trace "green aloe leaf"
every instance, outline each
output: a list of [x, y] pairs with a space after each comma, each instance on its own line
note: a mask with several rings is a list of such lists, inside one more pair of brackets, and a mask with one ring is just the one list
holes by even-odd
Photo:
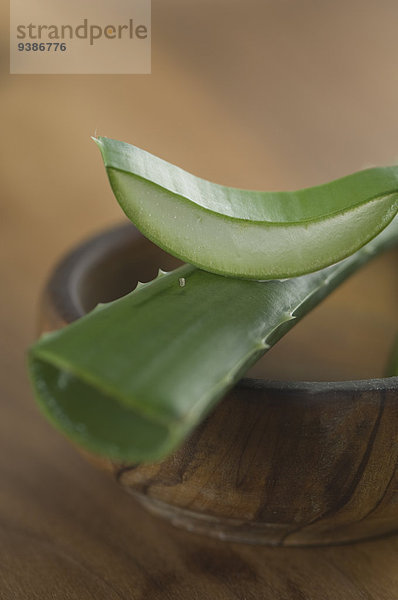
[[116, 140], [100, 137], [96, 141], [101, 151], [113, 191], [123, 210], [143, 234], [174, 256], [210, 272], [249, 279], [270, 279], [290, 277], [314, 271], [337, 262], [353, 253], [374, 237], [391, 221], [398, 210], [398, 166], [368, 169], [323, 185], [294, 192], [261, 192], [242, 190], [226, 187], [203, 180], [140, 149]]
[[291, 327], [347, 277], [375, 254], [398, 242], [398, 216], [383, 232], [352, 256], [337, 264], [314, 273], [282, 281], [258, 282], [214, 275], [187, 265], [139, 287], [128, 295], [112, 303], [100, 306], [86, 316], [62, 330], [46, 335], [31, 348], [29, 355], [30, 371], [38, 402], [50, 420], [69, 437], [87, 449], [117, 459], [132, 461], [149, 461], [158, 459], [175, 449], [226, 392], [258, 358], [282, 337]]

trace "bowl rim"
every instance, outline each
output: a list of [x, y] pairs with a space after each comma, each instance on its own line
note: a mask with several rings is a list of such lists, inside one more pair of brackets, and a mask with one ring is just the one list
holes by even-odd
[[[89, 237], [81, 243], [75, 246], [58, 261], [50, 274], [45, 287], [45, 295], [58, 316], [66, 323], [70, 323], [86, 314], [78, 293], [79, 283], [91, 269], [109, 255], [110, 251], [120, 249], [126, 244], [145, 238], [133, 224], [124, 222], [107, 228]], [[243, 378], [234, 386], [240, 388], [249, 388], [260, 391], [294, 393], [300, 392], [315, 395], [333, 392], [358, 393], [375, 391], [398, 392], [398, 376], [376, 378], [335, 381], [290, 380], [284, 381], [247, 378]]]

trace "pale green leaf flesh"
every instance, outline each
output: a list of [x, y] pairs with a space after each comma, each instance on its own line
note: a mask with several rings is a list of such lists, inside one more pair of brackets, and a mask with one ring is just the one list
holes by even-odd
[[226, 392], [263, 353], [280, 339], [293, 325], [354, 271], [376, 254], [398, 242], [398, 216], [382, 233], [354, 254], [337, 264], [316, 272], [287, 280], [259, 282], [214, 275], [187, 265], [138, 288], [126, 296], [110, 304], [101, 306], [63, 330], [46, 335], [33, 346], [29, 355], [30, 372], [37, 399], [41, 407], [52, 423], [78, 444], [92, 451], [114, 459], [130, 461], [151, 461], [159, 459], [175, 449]]
[[358, 172], [323, 185], [292, 192], [257, 192], [226, 187], [203, 180], [145, 151], [123, 142], [101, 137], [96, 140], [101, 152], [113, 191], [123, 210], [143, 234], [169, 253], [209, 272], [248, 279], [273, 279], [290, 277], [312, 272], [337, 262], [350, 255], [377, 235], [394, 217], [398, 210], [398, 166], [374, 168]]

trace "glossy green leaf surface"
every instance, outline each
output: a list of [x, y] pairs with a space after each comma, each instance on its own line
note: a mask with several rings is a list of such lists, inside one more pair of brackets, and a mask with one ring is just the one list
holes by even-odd
[[398, 166], [368, 169], [323, 185], [292, 192], [258, 192], [225, 187], [199, 178], [145, 151], [123, 142], [101, 137], [96, 140], [101, 152], [113, 191], [123, 210], [143, 234], [159, 246], [180, 259], [210, 272], [242, 278], [262, 280], [284, 278], [305, 274], [335, 263], [352, 254], [378, 234], [394, 217], [398, 210]]
[[69, 437], [89, 450], [117, 459], [132, 461], [151, 461], [159, 459], [175, 449], [226, 392], [256, 360], [292, 328], [296, 322], [346, 278], [375, 254], [398, 242], [398, 217], [384, 231], [355, 254], [341, 262], [317, 272], [286, 280], [261, 282], [222, 277], [188, 266], [184, 266], [136, 289], [128, 295], [112, 303], [100, 306], [86, 316], [64, 329], [45, 336], [32, 347], [29, 355], [30, 371], [38, 402], [51, 421]]

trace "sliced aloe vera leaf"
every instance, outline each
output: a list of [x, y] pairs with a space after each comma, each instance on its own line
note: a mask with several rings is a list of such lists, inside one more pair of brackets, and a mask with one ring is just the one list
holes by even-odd
[[45, 336], [32, 347], [29, 354], [30, 371], [38, 402], [51, 421], [70, 438], [87, 449], [117, 459], [132, 461], [151, 461], [159, 459], [175, 449], [227, 391], [259, 357], [285, 334], [314, 306], [373, 255], [398, 242], [398, 216], [382, 233], [356, 253], [338, 264], [314, 273], [282, 281], [261, 282], [222, 277], [188, 266], [184, 266], [140, 287], [125, 297], [107, 305], [103, 305], [64, 329]]
[[123, 210], [141, 232], [160, 247], [184, 261], [213, 273], [252, 279], [270, 279], [291, 277], [314, 271], [337, 262], [353, 253], [378, 234], [393, 218], [398, 210], [398, 166], [368, 169], [323, 185], [294, 192], [259, 192], [229, 188], [203, 180], [134, 146], [107, 138], [95, 139], [101, 151], [113, 191]]

